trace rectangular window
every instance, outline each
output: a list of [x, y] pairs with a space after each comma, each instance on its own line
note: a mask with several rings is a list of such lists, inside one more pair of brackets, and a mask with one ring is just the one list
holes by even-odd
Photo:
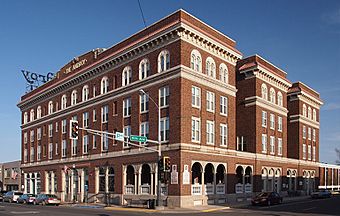
[[123, 117], [129, 117], [131, 114], [131, 98], [127, 98], [123, 100]]
[[207, 144], [214, 144], [214, 133], [215, 135], [214, 128], [214, 122], [212, 121], [207, 121], [206, 124], [206, 135], [207, 141], [206, 139]]
[[67, 151], [67, 147], [66, 140], [62, 140], [62, 157], [66, 157]]
[[49, 143], [49, 146], [48, 153], [49, 151], [48, 158], [51, 159], [53, 158], [53, 143]]
[[159, 93], [160, 107], [163, 108], [161, 107], [165, 107], [169, 106], [169, 88], [170, 87], [166, 86], [164, 87], [163, 87], [159, 89]]
[[31, 129], [30, 134], [30, 142], [34, 142], [34, 134], [35, 134], [33, 129], [32, 131]]
[[303, 159], [306, 159], [306, 144], [303, 144], [303, 150], [302, 151], [303, 155]]
[[[28, 140], [27, 136], [27, 132], [25, 132], [24, 135], [24, 144], [27, 144], [27, 140]], [[38, 128], [38, 130], [39, 130], [39, 129]]]
[[149, 109], [149, 99], [148, 94], [144, 94], [140, 95], [140, 113], [144, 113], [148, 111]]
[[40, 161], [41, 159], [41, 145], [38, 145], [37, 148], [37, 160]]
[[306, 139], [306, 126], [303, 126], [303, 139]]
[[313, 146], [313, 161], [316, 161], [316, 148], [317, 147]]
[[312, 154], [311, 149], [311, 145], [308, 145], [308, 160], [311, 160]]
[[78, 140], [73, 139], [71, 140], [72, 152], [72, 156], [76, 156], [77, 154], [77, 146]]
[[266, 111], [262, 111], [262, 127], [265, 127], [266, 129], [267, 125], [267, 112]]
[[59, 125], [57, 121], [55, 124], [55, 132], [58, 132], [59, 128], [58, 129]]
[[270, 136], [270, 154], [275, 154], [275, 137], [274, 136]]
[[270, 129], [273, 129], [274, 131], [275, 127], [275, 115], [274, 114], [270, 114]]
[[282, 142], [282, 138], [278, 138], [278, 155], [281, 156], [282, 156], [282, 150], [283, 152], [282, 147], [283, 149]]
[[223, 115], [227, 115], [228, 111], [228, 98], [223, 96], [221, 96], [220, 99], [220, 114]]
[[228, 144], [228, 129], [227, 124], [220, 124], [220, 145], [226, 147]]
[[25, 163], [29, 160], [28, 159], [27, 149], [24, 149], [24, 161]]
[[37, 140], [41, 140], [41, 128], [38, 128], [37, 131]]
[[124, 142], [124, 146], [125, 148], [130, 146], [129, 145], [127, 142], [129, 141], [129, 138], [128, 138], [131, 134], [131, 126], [129, 125], [125, 126], [124, 127], [124, 132], [123, 130], [124, 137], [127, 137], [123, 139], [125, 140]]
[[237, 136], [237, 150], [240, 151], [245, 151], [245, 147], [244, 138], [243, 136]]
[[97, 148], [97, 144], [96, 135], [92, 135], [92, 139], [93, 149], [96, 149]]
[[207, 105], [207, 111], [212, 112], [214, 112], [215, 108], [215, 94], [212, 92], [207, 91], [206, 97]]
[[31, 147], [30, 150], [30, 162], [33, 162], [34, 160], [34, 155], [35, 157], [34, 152], [34, 147]]
[[[101, 136], [102, 151], [108, 151], [109, 144], [108, 135], [105, 133], [103, 133]], [[108, 132], [106, 131], [105, 131], [104, 132]]]
[[48, 128], [49, 132], [49, 136], [50, 138], [53, 137], [53, 124], [49, 124], [49, 130]]
[[262, 153], [266, 153], [267, 151], [267, 135], [266, 134], [262, 134]]
[[311, 140], [312, 139], [311, 134], [311, 129], [312, 128], [308, 127], [308, 140]]
[[192, 87], [192, 107], [200, 108], [201, 98], [200, 100], [201, 96], [201, 89], [199, 87], [193, 86]]
[[161, 122], [161, 141], [164, 142], [168, 141], [169, 139], [169, 117], [165, 117], [167, 118], [162, 118], [160, 122]]
[[89, 147], [88, 135], [84, 135], [83, 138], [83, 154], [88, 154], [88, 145]]
[[58, 143], [55, 143], [55, 155], [58, 155], [58, 151], [59, 153], [58, 148]]
[[[140, 125], [140, 136], [143, 136], [148, 137], [149, 135], [149, 122], [142, 122]], [[147, 143], [142, 143], [145, 144]]]
[[62, 120], [62, 134], [65, 134], [66, 132], [66, 125], [67, 127], [66, 119]]
[[93, 122], [96, 122], [97, 118], [96, 114], [96, 110], [94, 108], [93, 111]]
[[104, 105], [106, 106], [101, 107], [101, 113], [102, 123], [107, 123], [108, 121], [108, 114], [109, 116], [108, 112], [109, 108], [108, 105]]
[[83, 115], [83, 126], [84, 128], [88, 128], [89, 126], [89, 113], [88, 112], [84, 112]]
[[316, 129], [313, 128], [313, 140], [315, 143], [316, 139]]
[[114, 117], [115, 115], [119, 115], [118, 114], [117, 106], [118, 107], [117, 101], [114, 101], [113, 104], [113, 113]]
[[201, 132], [200, 127], [200, 118], [192, 117], [192, 141], [195, 142], [199, 142], [200, 140], [200, 132], [201, 134], [200, 130]]
[[281, 132], [282, 132], [283, 125], [282, 121], [282, 117], [280, 116], [278, 116], [278, 131]]

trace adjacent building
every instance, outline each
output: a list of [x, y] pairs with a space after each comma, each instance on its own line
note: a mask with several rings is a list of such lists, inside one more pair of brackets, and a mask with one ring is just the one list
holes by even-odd
[[[158, 179], [157, 153], [142, 147], [157, 149], [157, 145], [150, 142], [140, 143], [136, 146], [129, 145], [128, 140], [124, 142], [115, 140], [110, 136], [81, 129], [78, 140], [69, 139], [70, 120], [77, 120], [81, 128], [90, 129], [113, 133], [122, 131], [125, 136], [134, 135], [146, 136], [151, 140], [157, 140], [159, 127], [163, 156], [171, 157], [171, 172], [161, 175], [162, 199], [165, 205], [180, 207], [230, 202], [249, 198], [256, 192], [274, 190], [284, 194], [294, 191], [307, 194], [314, 190], [320, 183], [319, 158], [319, 110], [322, 102], [318, 93], [301, 82], [293, 83], [286, 77], [287, 73], [258, 55], [244, 58], [236, 46], [236, 42], [207, 24], [184, 11], [179, 10], [108, 49], [96, 49], [75, 58], [60, 69], [53, 80], [22, 96], [18, 106], [22, 112], [22, 166], [25, 192], [35, 193], [44, 192], [57, 194], [64, 201], [92, 202], [101, 201], [108, 195], [113, 203], [124, 204], [128, 200], [137, 198], [150, 199], [155, 198]], [[141, 89], [148, 94], [140, 94]], [[161, 116], [158, 120], [158, 108]]]
[[20, 191], [22, 186], [21, 181], [21, 171], [20, 167], [21, 165], [21, 161], [19, 160], [20, 161], [15, 161], [3, 163], [0, 164], [0, 191], [10, 191], [15, 190]]

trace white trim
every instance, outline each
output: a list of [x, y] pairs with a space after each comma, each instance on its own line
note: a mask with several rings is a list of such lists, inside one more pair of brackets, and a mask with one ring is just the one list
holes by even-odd
[[245, 105], [246, 107], [255, 105], [271, 111], [281, 115], [287, 117], [288, 110], [284, 107], [279, 106], [268, 101], [258, 96], [251, 96], [253, 97], [248, 97], [244, 99]]
[[292, 120], [289, 121], [290, 123], [299, 122], [315, 128], [318, 129], [320, 128], [320, 123], [318, 122], [313, 121], [304, 116], [300, 114], [296, 114], [298, 115], [292, 115], [288, 117]]

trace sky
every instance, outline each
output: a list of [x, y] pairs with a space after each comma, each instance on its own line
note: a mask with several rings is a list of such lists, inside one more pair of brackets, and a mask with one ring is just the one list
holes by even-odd
[[[257, 53], [288, 73], [288, 77], [292, 82], [302, 81], [319, 92], [324, 103], [320, 115], [321, 120], [320, 135], [320, 162], [335, 163], [336, 157], [335, 148], [340, 148], [340, 1], [334, 0], [275, 0], [251, 0], [235, 1], [223, 0], [219, 1], [181, 0], [140, 0], [147, 26], [181, 8], [192, 14], [236, 41], [238, 50], [242, 51], [244, 58]], [[144, 28], [144, 25], [137, 0], [116, 1], [112, 0], [60, 0], [56, 1], [36, 0], [0, 0], [0, 74], [1, 78], [0, 91], [1, 102], [0, 109], [0, 162], [20, 159], [21, 135], [20, 131], [21, 115], [16, 105], [26, 90], [26, 81], [21, 73], [23, 69], [41, 74], [54, 73], [73, 58], [95, 48], [108, 48]]]

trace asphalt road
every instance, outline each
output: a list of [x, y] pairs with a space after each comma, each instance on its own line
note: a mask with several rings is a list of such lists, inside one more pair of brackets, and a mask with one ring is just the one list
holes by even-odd
[[240, 208], [222, 209], [218, 210], [218, 207], [212, 211], [204, 212], [203, 211], [189, 212], [188, 210], [181, 213], [177, 210], [174, 212], [161, 212], [139, 209], [129, 209], [123, 210], [119, 209], [115, 210], [106, 210], [102, 208], [91, 208], [69, 207], [61, 206], [57, 207], [53, 206], [39, 206], [16, 204], [0, 203], [0, 216], [5, 215], [14, 216], [12, 215], [33, 216], [37, 215], [50, 216], [81, 216], [85, 215], [96, 216], [122, 216], [129, 215], [133, 216], [136, 215], [140, 216], [149, 215], [181, 215], [185, 216], [188, 215], [192, 216], [193, 214], [198, 215], [210, 216], [225, 215], [232, 216], [253, 215], [279, 216], [306, 215], [310, 216], [319, 215], [340, 215], [340, 196], [336, 196], [328, 199], [310, 199], [287, 203], [284, 203], [280, 205], [266, 206], [258, 207], [248, 206]]

